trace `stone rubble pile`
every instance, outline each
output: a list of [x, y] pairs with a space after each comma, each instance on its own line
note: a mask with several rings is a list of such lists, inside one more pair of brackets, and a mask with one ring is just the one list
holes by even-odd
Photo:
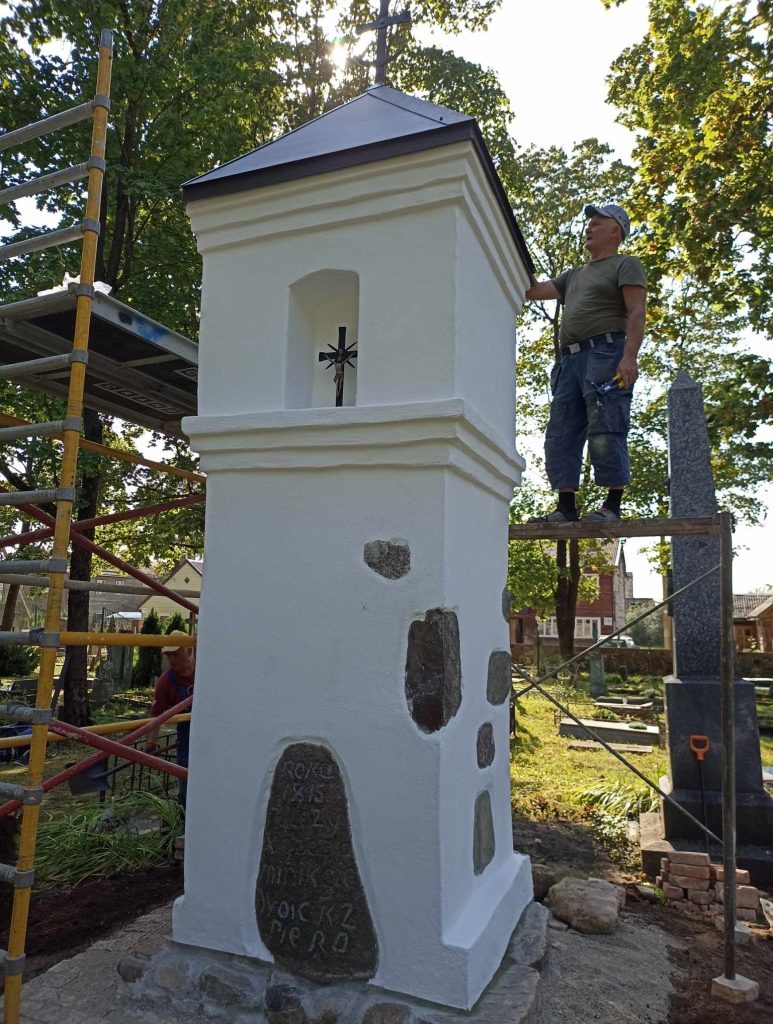
[[[724, 908], [724, 870], [722, 866], [711, 864], [708, 853], [675, 851], [661, 859], [661, 873], [656, 879], [656, 885], [663, 890], [669, 905], [716, 922], [723, 920]], [[760, 904], [760, 894], [757, 888], [751, 885], [748, 871], [736, 868], [736, 919], [742, 921], [753, 922], [757, 920]]]

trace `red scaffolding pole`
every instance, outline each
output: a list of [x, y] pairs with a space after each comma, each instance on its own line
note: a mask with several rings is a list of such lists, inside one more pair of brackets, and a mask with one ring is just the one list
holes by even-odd
[[[189, 696], [151, 721], [136, 729], [121, 740], [115, 742], [118, 747], [125, 747], [158, 728], [171, 718], [188, 710], [192, 703], [193, 697]], [[98, 754], [85, 759], [61, 771], [42, 783], [43, 792], [48, 792], [72, 777], [105, 760], [104, 754]], [[17, 800], [11, 800], [0, 806], [0, 818], [6, 816], [21, 807], [21, 802]], [[120, 756], [128, 758], [125, 751], [121, 749]]]
[[[81, 531], [109, 524], [157, 514], [161, 512], [192, 506], [205, 503], [206, 495], [190, 495], [161, 503], [104, 515], [90, 519], [81, 520], [73, 522], [72, 530]], [[18, 545], [42, 541], [51, 538], [54, 532], [53, 528], [46, 528], [19, 534], [10, 534], [0, 539], [0, 548], [12, 547]]]
[[[100, 546], [81, 536], [78, 531], [70, 528], [70, 537], [73, 543], [99, 556], [100, 558], [141, 582], [160, 595], [165, 596], [193, 613], [198, 614], [199, 609], [197, 605], [161, 584], [153, 577], [137, 569]], [[33, 505], [25, 504], [17, 507], [29, 515], [51, 527], [55, 525], [55, 519]], [[0, 492], [10, 493], [8, 488], [0, 486]]]

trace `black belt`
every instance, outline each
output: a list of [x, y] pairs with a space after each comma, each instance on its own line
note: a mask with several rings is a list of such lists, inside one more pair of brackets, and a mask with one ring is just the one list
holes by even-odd
[[625, 332], [608, 332], [595, 335], [586, 339], [583, 339], [578, 342], [562, 346], [560, 350], [560, 355], [575, 354], [583, 350], [591, 349], [600, 344], [611, 344], [625, 337]]

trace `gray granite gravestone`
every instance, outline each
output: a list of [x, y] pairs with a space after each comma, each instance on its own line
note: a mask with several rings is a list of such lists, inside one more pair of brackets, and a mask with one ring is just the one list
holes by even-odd
[[[721, 837], [721, 788], [720, 579], [718, 571], [674, 600], [674, 674], [666, 678], [666, 709], [671, 773], [670, 782], [671, 795], [700, 821], [703, 817], [698, 760], [690, 748], [690, 735], [708, 736], [711, 748], [703, 763], [708, 826]], [[670, 481], [670, 508], [672, 517], [712, 516], [717, 510], [701, 386], [681, 371], [668, 394], [668, 438]], [[735, 683], [736, 729], [737, 834], [740, 845], [773, 846], [773, 802], [763, 788], [754, 685], [740, 680]], [[679, 589], [720, 563], [719, 537], [674, 537], [671, 544], [674, 590]], [[663, 813], [666, 838], [700, 838], [700, 832], [677, 809], [664, 802]]]

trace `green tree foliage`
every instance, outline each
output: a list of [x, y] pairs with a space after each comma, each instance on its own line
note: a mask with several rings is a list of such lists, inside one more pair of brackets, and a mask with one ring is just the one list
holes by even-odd
[[0, 647], [0, 677], [23, 677], [31, 675], [36, 669], [39, 662], [39, 653], [36, 648], [4, 645]]
[[[635, 625], [629, 626], [626, 632], [630, 635], [638, 647], [662, 648], [664, 643], [663, 617], [660, 612], [656, 612]], [[626, 613], [626, 620], [629, 621], [648, 609], [655, 606], [655, 601], [648, 602], [631, 606]]]
[[188, 633], [187, 623], [180, 612], [175, 612], [168, 620], [163, 631], [166, 635], [176, 631]]
[[[161, 671], [161, 657], [160, 648], [150, 647], [140, 647], [136, 663], [132, 673], [132, 686], [139, 688], [146, 688], [152, 686]], [[152, 607], [142, 626], [141, 633], [158, 635], [162, 633], [159, 617]]]
[[[652, 269], [653, 278], [693, 275], [710, 301], [730, 311], [746, 310], [752, 326], [770, 336], [773, 306], [773, 208], [769, 187], [773, 176], [773, 132], [770, 109], [773, 56], [770, 41], [773, 18], [772, 0], [709, 3], [704, 0], [649, 0], [649, 29], [643, 40], [624, 51], [611, 68], [609, 100], [622, 110], [619, 120], [636, 133], [637, 180], [632, 197], [632, 207], [646, 226], [640, 245]], [[603, 0], [609, 6], [626, 0]]]

